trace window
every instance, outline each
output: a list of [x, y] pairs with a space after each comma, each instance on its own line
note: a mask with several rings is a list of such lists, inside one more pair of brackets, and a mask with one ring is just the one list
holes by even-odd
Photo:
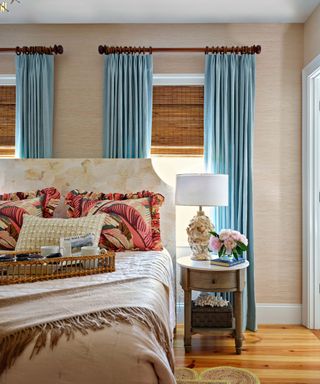
[[[152, 133], [152, 145], [151, 150], [153, 167], [162, 180], [174, 187], [177, 173], [193, 173], [204, 172], [204, 163], [203, 159], [204, 143], [203, 109], [204, 99], [204, 78], [203, 74], [183, 74], [161, 75], [155, 74], [153, 78], [153, 110]], [[177, 253], [178, 257], [182, 255], [184, 250], [189, 248], [185, 229], [196, 212], [196, 207], [184, 207], [176, 206], [176, 233]]]
[[[152, 155], [170, 155], [181, 156], [203, 156], [203, 138], [204, 134], [203, 119], [203, 110], [204, 90], [202, 84], [189, 84], [156, 84], [160, 82], [154, 81], [153, 96], [152, 144], [151, 149]], [[186, 80], [178, 81], [179, 75], [175, 78], [171, 77], [175, 83], [180, 82], [182, 83]]]
[[15, 78], [12, 76], [0, 76], [0, 158], [5, 157], [14, 157], [15, 151], [15, 121], [16, 99], [15, 91], [16, 91], [14, 83], [15, 83]]

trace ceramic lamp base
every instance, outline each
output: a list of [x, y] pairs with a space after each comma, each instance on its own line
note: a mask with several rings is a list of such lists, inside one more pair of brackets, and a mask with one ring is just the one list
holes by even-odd
[[192, 251], [191, 259], [199, 261], [206, 261], [211, 259], [208, 246], [211, 234], [209, 232], [214, 230], [214, 227], [209, 218], [205, 215], [204, 211], [200, 208], [196, 216], [193, 217], [187, 229], [188, 239], [189, 244]]
[[211, 260], [211, 256], [208, 252], [208, 254], [192, 254], [191, 256], [191, 260], [200, 261], [209, 261]]

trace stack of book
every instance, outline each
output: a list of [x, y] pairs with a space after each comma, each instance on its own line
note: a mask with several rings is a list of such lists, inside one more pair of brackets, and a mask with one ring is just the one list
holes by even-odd
[[226, 267], [231, 267], [245, 262], [246, 260], [245, 258], [239, 257], [238, 260], [235, 258], [234, 258], [230, 260], [226, 260], [219, 258], [213, 259], [210, 261], [211, 265], [214, 265]]

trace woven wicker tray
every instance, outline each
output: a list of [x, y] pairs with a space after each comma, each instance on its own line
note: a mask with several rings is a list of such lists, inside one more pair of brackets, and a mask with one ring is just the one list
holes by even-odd
[[[57, 279], [95, 274], [106, 273], [115, 271], [115, 252], [108, 252], [105, 254], [90, 256], [78, 256], [64, 257], [45, 259], [40, 259], [25, 261], [20, 261], [0, 262], [0, 285], [16, 284], [41, 281], [46, 280]], [[22, 252], [6, 252], [6, 254], [21, 254], [38, 253], [40, 252], [28, 251]]]

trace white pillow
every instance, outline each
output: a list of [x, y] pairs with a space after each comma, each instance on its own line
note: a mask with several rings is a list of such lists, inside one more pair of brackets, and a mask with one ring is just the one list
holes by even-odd
[[41, 218], [28, 215], [24, 215], [23, 222], [16, 246], [15, 251], [36, 250], [40, 250], [40, 247], [46, 245], [55, 245], [59, 246], [61, 237], [67, 237], [85, 235], [92, 232], [95, 236], [95, 242], [94, 246], [98, 246], [98, 245], [101, 232], [106, 216], [105, 212], [100, 214], [78, 218], [67, 219], [53, 218]]

